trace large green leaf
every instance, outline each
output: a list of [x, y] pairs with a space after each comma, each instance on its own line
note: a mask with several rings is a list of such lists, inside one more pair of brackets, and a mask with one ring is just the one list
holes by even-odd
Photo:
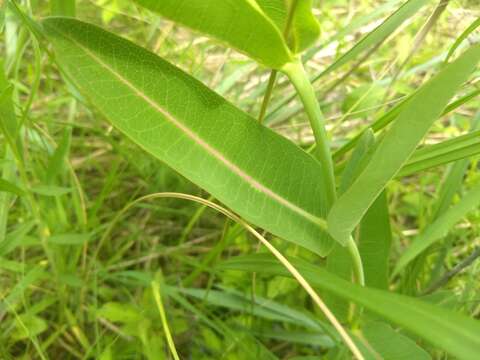
[[362, 217], [384, 188], [389, 180], [395, 176], [412, 154], [419, 143], [426, 134], [435, 120], [439, 117], [446, 106], [457, 90], [468, 78], [475, 68], [480, 58], [480, 45], [474, 45], [454, 62], [445, 67], [442, 71], [415, 93], [413, 97], [405, 104], [392, 125], [379, 142], [368, 164], [345, 193], [338, 200], [334, 205], [328, 216], [328, 223], [330, 234], [340, 242], [346, 242], [354, 228], [360, 221]]
[[290, 62], [292, 57], [280, 31], [271, 19], [269, 19], [254, 0], [134, 0], [139, 4], [171, 20], [213, 37], [246, 54], [266, 66], [277, 69], [281, 68], [285, 63]]
[[[476, 360], [480, 349], [480, 322], [471, 319], [462, 315], [422, 301], [411, 297], [392, 293], [382, 290], [372, 289], [355, 285], [313, 265], [299, 259], [289, 259], [305, 278], [309, 282], [314, 286], [365, 307], [370, 312], [400, 326], [437, 347], [446, 351], [453, 356], [459, 359]], [[285, 276], [291, 276], [280, 263], [269, 254], [258, 254], [234, 258], [223, 263], [220, 268], [224, 269], [256, 272], [265, 275], [271, 274]]]
[[53, 44], [58, 62], [63, 70], [95, 107], [118, 129], [148, 152], [158, 158], [207, 191], [249, 221], [283, 238], [323, 255], [330, 250], [332, 239], [319, 240], [319, 233], [323, 230], [326, 207], [321, 204], [325, 187], [320, 176], [322, 172], [319, 163], [294, 144], [265, 127], [188, 75], [150, 52], [99, 28], [73, 19], [53, 18], [43, 22], [46, 34]]
[[318, 22], [312, 13], [312, 0], [292, 1], [294, 0], [256, 0], [256, 1], [268, 17], [274, 21], [280, 31], [284, 33], [287, 26], [288, 12], [293, 3], [296, 5], [291, 22], [291, 37], [289, 37], [290, 47], [294, 52], [300, 52], [311, 46], [317, 39], [320, 33], [320, 27]]
[[426, 351], [421, 348], [412, 340], [396, 331], [390, 325], [380, 322], [371, 322], [362, 328], [362, 337], [366, 343], [367, 347], [372, 353], [371, 359], [400, 360], [428, 360], [432, 358]]

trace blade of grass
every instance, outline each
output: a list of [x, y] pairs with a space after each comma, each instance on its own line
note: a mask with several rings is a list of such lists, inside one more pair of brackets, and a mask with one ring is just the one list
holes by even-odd
[[[118, 212], [116, 216], [105, 233], [108, 235], [115, 225], [123, 216], [127, 211], [139, 203], [147, 200], [161, 198], [174, 198], [187, 200], [196, 202], [211, 208], [226, 216], [243, 227], [266, 247], [281, 264], [286, 268], [288, 273], [292, 275], [305, 290], [337, 331], [346, 345], [359, 360], [365, 359], [349, 335], [338, 321], [335, 316], [325, 304], [320, 297], [293, 265], [269, 242], [250, 225], [233, 213], [226, 209], [210, 201], [191, 195], [179, 193], [166, 193], [157, 193], [144, 196], [126, 205], [122, 210]], [[105, 234], [99, 244], [99, 247], [102, 245], [102, 240], [106, 240]], [[98, 253], [98, 246], [96, 253]]]
[[160, 274], [156, 279], [152, 281], [151, 286], [152, 291], [160, 316], [162, 325], [165, 335], [169, 349], [174, 359], [174, 360], [178, 360], [180, 359], [177, 352], [171, 333], [168, 323], [162, 299], [161, 294], [160, 282], [162, 281]]
[[466, 81], [475, 68], [480, 60], [480, 45], [474, 45], [458, 59], [446, 67], [437, 75], [427, 83], [409, 99], [391, 127], [379, 142], [368, 164], [352, 185], [337, 201], [332, 208], [327, 218], [329, 231], [334, 238], [341, 242], [346, 241], [365, 213], [387, 184], [398, 172], [415, 150], [418, 144], [426, 134], [434, 122], [440, 115], [462, 83]]
[[[480, 331], [480, 324], [475, 320], [463, 315], [408, 296], [391, 293], [387, 291], [362, 287], [341, 279], [318, 267], [303, 260], [290, 258], [291, 262], [308, 280], [312, 285], [362, 306], [370, 312], [400, 326], [409, 332], [427, 341], [438, 349], [442, 349], [452, 356], [462, 359], [476, 359], [480, 345], [480, 339], [477, 335]], [[218, 269], [256, 272], [265, 275], [291, 276], [268, 254], [259, 254], [237, 257], [233, 258], [224, 262]]]
[[459, 202], [441, 215], [423, 231], [421, 235], [412, 242], [412, 243], [402, 255], [398, 261], [395, 268], [394, 274], [398, 274], [403, 268], [420, 254], [427, 248], [447, 235], [448, 231], [471, 210], [477, 207], [480, 202], [480, 183], [478, 183], [467, 193], [462, 198]]

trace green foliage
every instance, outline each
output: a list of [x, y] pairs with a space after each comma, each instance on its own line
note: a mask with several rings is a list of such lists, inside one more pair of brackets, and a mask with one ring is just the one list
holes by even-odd
[[479, 73], [478, 16], [472, 2], [389, 0], [384, 2], [297, 0], [138, 0], [0, 1], [0, 314], [0, 359], [246, 359], [338, 360], [347, 359], [476, 359], [480, 351], [478, 237], [480, 213], [478, 78]]
[[291, 55], [279, 29], [275, 25], [264, 13], [256, 2], [252, 0], [227, 1], [219, 0], [190, 0], [186, 1], [170, 0], [161, 1], [151, 0], [134, 0], [139, 4], [167, 18], [222, 41], [267, 66], [278, 69], [291, 60]]
[[[268, 17], [274, 22], [281, 33], [287, 33], [290, 27], [291, 36], [287, 39], [290, 49], [297, 53], [307, 49], [314, 44], [318, 37], [320, 32], [320, 26], [317, 20], [312, 13], [312, 0], [306, 0], [302, 1], [294, 0], [255, 0]], [[295, 7], [293, 14], [289, 17], [291, 7]]]
[[394, 177], [411, 155], [419, 143], [446, 106], [457, 90], [469, 77], [480, 60], [480, 45], [474, 45], [458, 59], [449, 65], [434, 78], [417, 91], [413, 97], [409, 99], [391, 127], [380, 140], [368, 164], [352, 185], [335, 204], [328, 216], [328, 225], [330, 233], [340, 241], [345, 241], [373, 202], [385, 187], [388, 181]]
[[[322, 205], [322, 182], [317, 178], [322, 169], [313, 159], [284, 139], [256, 122], [250, 117], [221, 98], [197, 81], [166, 62], [126, 41], [92, 26], [73, 20], [51, 19], [44, 23], [47, 35], [54, 44], [57, 51], [58, 59], [64, 70], [96, 108], [118, 128], [148, 152], [159, 158], [239, 213], [247, 219], [279, 236], [321, 254], [326, 254], [329, 244], [318, 243], [318, 234], [322, 229], [326, 209]], [[299, 187], [292, 189], [290, 183], [297, 183]], [[283, 181], [278, 181], [277, 174], [282, 174]], [[163, 148], [157, 144], [170, 144]], [[187, 110], [183, 101], [188, 101]], [[166, 81], [170, 86], [163, 86]]]
[[[380, 290], [361, 287], [339, 278], [326, 271], [304, 261], [291, 259], [296, 267], [314, 286], [365, 307], [370, 312], [403, 327], [416, 335], [445, 350], [450, 354], [462, 359], [474, 359], [480, 346], [480, 340], [477, 335], [480, 330], [480, 325], [477, 321], [455, 313], [413, 298]], [[223, 269], [259, 272], [265, 275], [270, 274], [289, 276], [288, 272], [270, 256], [260, 254], [233, 258], [221, 265]], [[430, 330], [434, 327], [435, 331]]]

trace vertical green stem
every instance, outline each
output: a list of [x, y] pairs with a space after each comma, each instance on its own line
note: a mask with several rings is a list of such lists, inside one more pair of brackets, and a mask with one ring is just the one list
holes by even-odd
[[312, 128], [316, 143], [315, 155], [321, 164], [323, 169], [323, 174], [326, 178], [328, 202], [329, 206], [333, 204], [336, 198], [334, 171], [332, 158], [329, 146], [329, 142], [325, 128], [325, 118], [321, 111], [316, 98], [314, 90], [308, 78], [300, 59], [285, 65], [282, 70], [290, 79], [297, 91], [303, 104]]
[[265, 117], [269, 102], [271, 98], [276, 80], [277, 74], [277, 70], [272, 70], [270, 74], [270, 75], [267, 88], [262, 104], [260, 112], [258, 119], [259, 122], [262, 123]]
[[[326, 179], [326, 192], [328, 207], [332, 206], [336, 199], [336, 191], [333, 162], [328, 139], [325, 127], [325, 120], [318, 103], [313, 87], [310, 82], [302, 64], [298, 58], [296, 61], [286, 64], [281, 70], [289, 77], [301, 99], [310, 122], [316, 142], [315, 155], [321, 164], [323, 171], [323, 175]], [[364, 274], [362, 261], [357, 246], [353, 237], [350, 237], [347, 246], [353, 265], [355, 277], [357, 283], [364, 285]]]
[[364, 272], [362, 260], [357, 246], [352, 236], [350, 236], [349, 240], [346, 245], [352, 260], [353, 265], [353, 269], [356, 282], [364, 287], [365, 283]]

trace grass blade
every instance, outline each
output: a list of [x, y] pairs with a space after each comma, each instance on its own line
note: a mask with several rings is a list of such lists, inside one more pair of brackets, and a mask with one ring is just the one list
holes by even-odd
[[466, 81], [477, 65], [480, 58], [480, 45], [474, 45], [458, 59], [446, 67], [436, 76], [422, 87], [405, 105], [391, 127], [377, 145], [370, 161], [363, 171], [348, 190], [342, 195], [334, 205], [328, 216], [328, 223], [330, 234], [340, 242], [345, 242], [362, 217], [387, 184], [398, 172], [415, 150], [418, 144], [429, 130], [434, 121], [438, 119], [444, 109], [459, 87]]
[[[430, 304], [414, 298], [385, 291], [358, 286], [337, 277], [326, 271], [299, 259], [289, 259], [292, 263], [307, 280], [316, 287], [362, 306], [370, 312], [400, 326], [437, 347], [446, 351], [451, 355], [460, 359], [477, 359], [480, 347], [480, 325], [477, 321], [457, 313]], [[269, 255], [259, 254], [233, 258], [221, 264], [220, 269], [236, 270], [254, 272], [265, 275], [272, 275], [289, 276], [277, 261]]]
[[385, 21], [359, 41], [356, 45], [343, 55], [315, 78], [314, 81], [320, 78], [342, 66], [352, 60], [357, 59], [360, 54], [382, 41], [396, 30], [407, 20], [418, 12], [422, 7], [428, 3], [428, 0], [409, 0], [390, 16]]
[[206, 190], [246, 219], [285, 239], [321, 254], [328, 252], [333, 240], [328, 238], [319, 242], [319, 234], [324, 226], [325, 208], [322, 202], [325, 187], [319, 177], [322, 170], [317, 161], [289, 141], [269, 130], [185, 73], [151, 53], [99, 28], [71, 19], [57, 19], [45, 20], [44, 25], [56, 51], [57, 59], [63, 69], [96, 108], [118, 129], [148, 152], [163, 161], [193, 182]]
[[433, 145], [426, 146], [416, 151], [398, 174], [397, 177], [408, 176], [418, 172], [427, 169], [480, 154], [480, 129], [467, 134]]
[[480, 26], [480, 18], [478, 18], [468, 27], [467, 28], [456, 40], [450, 49], [445, 59], [445, 63], [449, 63], [448, 62], [453, 55], [456, 50], [467, 37]]
[[446, 236], [449, 230], [470, 211], [477, 207], [480, 202], [480, 183], [478, 183], [462, 198], [460, 202], [455, 205], [438, 217], [434, 222], [430, 224], [418, 238], [414, 240], [412, 244], [408, 248], [402, 255], [396, 264], [395, 273], [397, 273], [427, 248], [439, 240]]

